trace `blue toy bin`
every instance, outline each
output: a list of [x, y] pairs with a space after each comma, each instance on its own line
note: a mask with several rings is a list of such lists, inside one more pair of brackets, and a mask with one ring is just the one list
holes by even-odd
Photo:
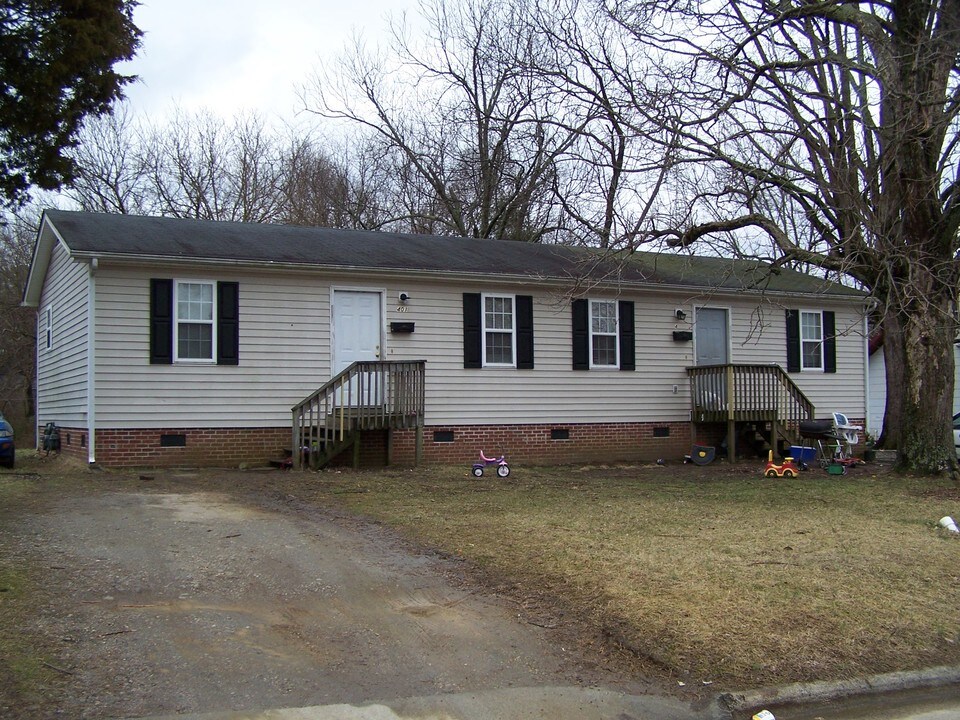
[[789, 446], [789, 456], [793, 458], [795, 462], [801, 463], [812, 463], [816, 460], [817, 450], [815, 447]]

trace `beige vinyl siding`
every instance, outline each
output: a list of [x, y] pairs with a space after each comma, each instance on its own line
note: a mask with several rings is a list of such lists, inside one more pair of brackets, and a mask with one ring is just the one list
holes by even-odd
[[[633, 300], [636, 319], [636, 371], [573, 371], [570, 299], [542, 286], [466, 283], [340, 276], [334, 279], [318, 273], [145, 270], [103, 267], [97, 275], [97, 392], [98, 424], [103, 427], [207, 427], [288, 426], [291, 406], [324, 383], [331, 373], [330, 302], [332, 287], [386, 292], [383, 346], [387, 360], [426, 360], [426, 422], [431, 425], [523, 423], [660, 422], [689, 420], [688, 366], [693, 364], [693, 343], [673, 341], [673, 329], [690, 329], [696, 298], [675, 293], [590, 294], [597, 299]], [[238, 281], [240, 294], [240, 363], [237, 367], [195, 364], [150, 365], [148, 360], [149, 278]], [[533, 295], [535, 368], [529, 371], [512, 368], [463, 369], [463, 292]], [[787, 363], [783, 305], [765, 304], [765, 317], [769, 325], [758, 339], [749, 335], [758, 300], [735, 295], [708, 304], [730, 308], [734, 324], [732, 361]], [[838, 374], [794, 377], [826, 413], [835, 405], [821, 406], [822, 400], [844, 399], [843, 410], [856, 417], [863, 407], [862, 338], [848, 338], [838, 342]], [[855, 318], [856, 309], [835, 306], [838, 329]], [[390, 334], [390, 321], [414, 322], [412, 334]], [[673, 314], [677, 307], [688, 312], [688, 321], [678, 322]], [[401, 290], [410, 294], [403, 312], [397, 299]]]
[[[787, 369], [785, 310], [798, 309], [813, 311], [834, 311], [837, 332], [836, 353], [837, 373], [809, 371], [790, 373], [790, 377], [816, 407], [816, 417], [828, 417], [831, 412], [840, 410], [852, 418], [864, 418], [866, 411], [865, 393], [866, 389], [862, 306], [854, 303], [841, 304], [813, 298], [769, 301], [760, 305], [740, 300], [732, 306], [732, 363], [778, 364]], [[723, 306], [719, 301], [713, 306]]]
[[38, 316], [42, 316], [48, 308], [52, 308], [52, 344], [50, 350], [44, 347], [44, 338], [38, 336], [37, 357], [37, 386], [38, 396], [37, 419], [40, 425], [50, 422], [68, 426], [86, 426], [87, 410], [87, 360], [88, 288], [89, 278], [87, 264], [73, 261], [59, 242], [54, 245], [38, 309]]
[[[601, 369], [572, 371], [572, 339], [570, 301], [548, 291], [526, 288], [517, 293], [534, 295], [535, 369], [489, 368], [464, 370], [462, 351], [462, 292], [509, 292], [508, 288], [462, 287], [434, 284], [417, 286], [403, 316], [388, 306], [388, 320], [417, 321], [414, 335], [387, 338], [390, 359], [427, 359], [427, 424], [457, 424], [623, 422], [685, 421], [689, 419], [689, 383], [685, 368], [694, 364], [694, 344], [673, 341], [673, 330], [691, 329], [694, 305], [727, 308], [731, 317], [731, 361], [737, 363], [774, 363], [786, 368], [786, 335], [784, 305], [744, 295], [714, 296], [708, 302], [677, 294], [657, 293], [629, 294], [593, 293], [590, 297], [631, 300], [635, 303], [636, 372]], [[837, 312], [837, 330], [851, 330], [838, 340], [837, 374], [797, 373], [792, 376], [821, 412], [841, 409], [856, 418], [864, 415], [863, 339], [858, 335], [860, 307], [842, 306], [821, 307]], [[687, 321], [678, 321], [674, 313], [678, 307], [688, 313]]]
[[867, 429], [874, 437], [878, 437], [882, 431], [885, 414], [886, 392], [886, 381], [885, 360], [882, 347], [869, 358], [869, 393], [870, 405]]
[[[290, 407], [321, 385], [329, 377], [329, 284], [311, 276], [161, 270], [147, 271], [117, 268], [103, 269], [97, 275], [97, 405], [99, 427], [261, 427], [290, 425]], [[191, 363], [152, 366], [149, 362], [149, 282], [151, 278], [239, 282], [240, 326], [240, 366]]]

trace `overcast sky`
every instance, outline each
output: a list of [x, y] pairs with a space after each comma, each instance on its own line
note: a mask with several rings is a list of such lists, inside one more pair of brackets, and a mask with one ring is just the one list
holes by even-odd
[[176, 106], [190, 113], [205, 108], [228, 118], [246, 110], [255, 110], [272, 120], [276, 115], [290, 120], [300, 108], [296, 88], [308, 80], [320, 57], [333, 58], [356, 31], [373, 43], [382, 35], [388, 12], [398, 16], [405, 9], [416, 9], [416, 0], [153, 0], [143, 0], [134, 15], [135, 24], [143, 31], [142, 45], [135, 60], [117, 67], [121, 72], [140, 76], [140, 81], [125, 90], [132, 111], [154, 119], [171, 114]]

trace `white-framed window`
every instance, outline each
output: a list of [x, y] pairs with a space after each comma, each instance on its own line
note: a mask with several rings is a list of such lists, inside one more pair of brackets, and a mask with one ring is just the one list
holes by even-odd
[[511, 295], [485, 295], [483, 297], [482, 329], [483, 333], [483, 366], [515, 367], [516, 332], [515, 313], [515, 297]]
[[52, 349], [53, 334], [52, 307], [48, 306], [39, 314], [38, 321], [38, 343], [40, 350], [46, 351]]
[[800, 332], [801, 370], [805, 371], [812, 370], [824, 370], [824, 355], [823, 316], [821, 311], [808, 311], [800, 310]]
[[174, 302], [175, 314], [175, 361], [194, 362], [215, 362], [216, 332], [215, 283], [207, 281], [189, 281], [176, 281]]
[[619, 368], [618, 305], [615, 300], [590, 300], [590, 339], [591, 357], [590, 362], [592, 368]]

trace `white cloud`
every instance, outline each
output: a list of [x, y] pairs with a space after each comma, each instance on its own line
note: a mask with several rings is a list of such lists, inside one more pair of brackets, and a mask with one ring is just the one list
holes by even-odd
[[386, 13], [398, 13], [413, 6], [413, 0], [376, 0], [353, 4], [331, 0], [314, 1], [302, 0], [146, 0], [135, 10], [134, 21], [145, 34], [137, 58], [118, 67], [121, 72], [139, 75], [140, 81], [125, 90], [133, 111], [153, 118], [171, 114], [177, 106], [190, 113], [206, 108], [228, 118], [252, 109], [269, 118], [280, 117], [290, 119], [300, 108], [296, 89], [308, 80], [320, 57], [332, 57], [341, 50], [354, 32], [373, 38], [384, 30]]

